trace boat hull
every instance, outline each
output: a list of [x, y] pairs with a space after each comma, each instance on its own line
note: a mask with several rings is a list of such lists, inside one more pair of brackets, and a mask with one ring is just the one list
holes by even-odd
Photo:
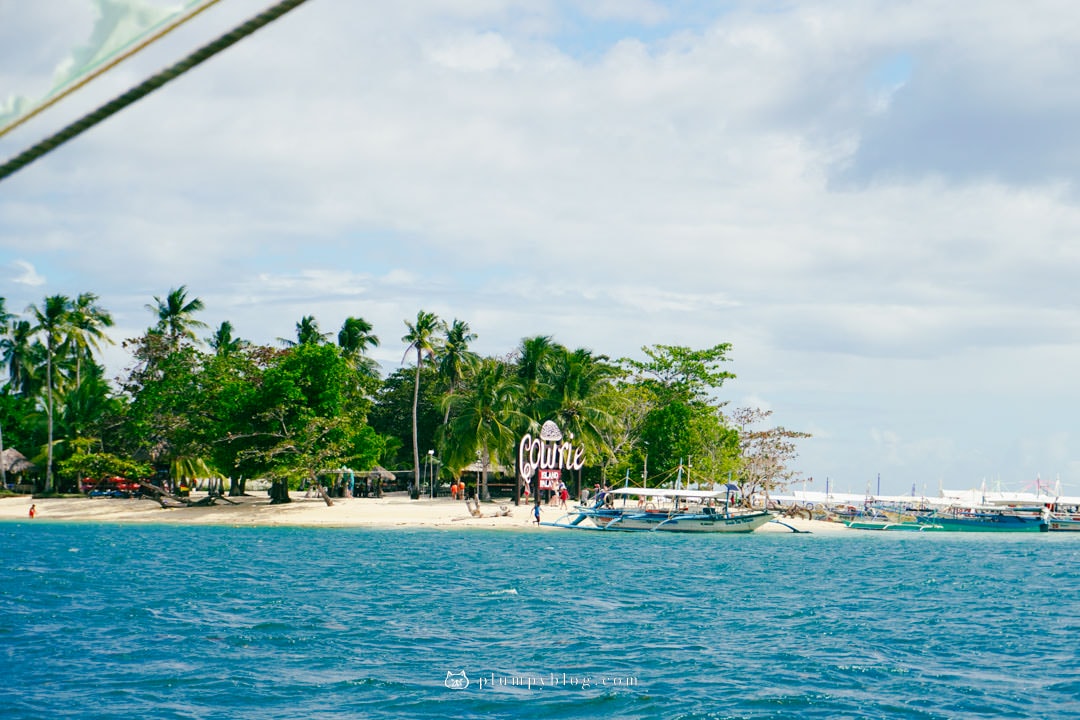
[[622, 520], [608, 524], [608, 528], [621, 530], [696, 533], [747, 533], [752, 532], [772, 519], [772, 515], [766, 512], [725, 515], [721, 514], [711, 515], [699, 514], [670, 516], [660, 513], [640, 513], [623, 516]]
[[[767, 511], [740, 513], [677, 513], [647, 512], [605, 508], [582, 509], [570, 522], [550, 523], [551, 526], [559, 527], [630, 532], [718, 533], [750, 533], [773, 519], [773, 515]], [[585, 526], [584, 520], [589, 520], [593, 525]]]
[[1080, 518], [1070, 517], [1059, 517], [1051, 515], [1047, 522], [1049, 531], [1075, 531], [1080, 532]]
[[1041, 517], [1031, 516], [1032, 517], [1003, 514], [987, 514], [985, 515], [963, 516], [935, 515], [919, 521], [923, 523], [939, 525], [943, 531], [963, 532], [1045, 532], [1049, 529], [1047, 524]]
[[851, 529], [863, 530], [890, 531], [925, 532], [932, 531], [939, 531], [943, 529], [940, 525], [929, 523], [877, 521], [853, 520], [844, 522]]

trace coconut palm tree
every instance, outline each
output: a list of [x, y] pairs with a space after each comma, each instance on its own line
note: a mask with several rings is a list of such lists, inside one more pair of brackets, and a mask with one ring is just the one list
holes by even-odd
[[8, 377], [7, 386], [25, 397], [33, 394], [34, 386], [35, 354], [33, 339], [33, 327], [28, 320], [19, 320], [11, 325], [7, 336], [0, 338], [0, 357], [7, 371]]
[[234, 354], [250, 345], [248, 341], [238, 338], [233, 338], [233, 327], [230, 321], [223, 321], [210, 337], [206, 337], [206, 343], [214, 350], [216, 355], [220, 357], [226, 357]]
[[378, 363], [367, 355], [367, 350], [378, 346], [380, 341], [377, 336], [372, 333], [373, 326], [363, 318], [357, 317], [347, 317], [344, 322], [338, 334], [338, 345], [342, 350], [345, 357], [356, 370], [371, 377], [378, 377]]
[[95, 293], [82, 293], [75, 299], [71, 312], [71, 320], [67, 341], [72, 346], [76, 364], [76, 390], [81, 386], [81, 371], [83, 358], [90, 356], [91, 349], [100, 351], [102, 342], [113, 344], [102, 328], [112, 327], [114, 323], [111, 314], [97, 304], [99, 298]]
[[187, 287], [183, 285], [178, 288], [172, 289], [164, 299], [154, 296], [156, 305], [146, 304], [147, 309], [156, 314], [158, 318], [156, 329], [168, 339], [174, 350], [179, 348], [180, 342], [184, 337], [196, 342], [195, 328], [207, 328], [206, 324], [194, 318], [194, 314], [206, 308], [201, 298], [187, 299]]
[[45, 492], [51, 492], [53, 485], [52, 467], [53, 455], [54, 408], [53, 395], [55, 380], [53, 370], [55, 364], [54, 357], [64, 338], [71, 326], [71, 312], [73, 305], [71, 299], [63, 295], [46, 296], [42, 309], [33, 304], [26, 309], [32, 316], [35, 322], [30, 332], [44, 334], [46, 351], [46, 396], [47, 424], [48, 430]]
[[516, 352], [517, 377], [523, 392], [522, 398], [526, 413], [533, 421], [540, 422], [549, 418], [543, 416], [544, 412], [543, 401], [549, 392], [547, 387], [553, 366], [560, 352], [564, 350], [548, 336], [536, 336], [529, 338], [524, 338]]
[[[3, 343], [7, 341], [7, 337], [9, 329], [9, 324], [14, 316], [6, 311], [5, 302], [5, 298], [0, 297], [0, 348], [6, 347]], [[5, 465], [3, 461], [3, 444], [2, 427], [0, 427], [0, 488], [6, 488], [7, 484]]]
[[9, 329], [9, 323], [15, 316], [7, 311], [5, 306], [6, 304], [5, 298], [0, 297], [0, 336], [6, 335]]
[[411, 494], [412, 499], [419, 499], [420, 466], [417, 431], [417, 410], [418, 406], [421, 369], [425, 357], [432, 358], [438, 344], [437, 333], [446, 326], [435, 314], [419, 309], [415, 323], [405, 322], [408, 332], [402, 337], [402, 341], [408, 343], [402, 362], [411, 350], [416, 352], [416, 363], [412, 412], [412, 433], [414, 466], [413, 487]]
[[572, 351], [562, 348], [557, 355], [550, 378], [549, 394], [539, 403], [545, 419], [553, 419], [564, 433], [568, 433], [589, 445], [598, 447], [602, 444], [604, 431], [614, 420], [603, 408], [604, 399], [603, 394], [612, 380], [621, 374], [620, 369], [609, 363], [607, 355], [594, 356], [591, 351], [584, 349]]
[[[453, 395], [465, 376], [476, 368], [479, 362], [479, 356], [468, 349], [469, 343], [476, 339], [477, 335], [473, 333], [466, 322], [455, 318], [446, 331], [445, 340], [435, 358], [435, 362], [440, 380], [446, 388], [446, 395]], [[447, 425], [449, 418], [450, 406], [447, 402], [443, 423]]]
[[314, 344], [322, 344], [327, 343], [331, 333], [321, 333], [318, 322], [315, 317], [310, 316], [303, 316], [300, 321], [296, 323], [295, 329], [297, 340], [293, 341], [285, 338], [277, 338], [286, 347], [295, 347], [299, 345]]
[[486, 358], [480, 362], [475, 374], [469, 378], [468, 388], [461, 393], [445, 396], [444, 403], [453, 410], [444, 454], [452, 467], [463, 467], [479, 452], [481, 463], [481, 500], [490, 501], [488, 485], [488, 467], [492, 460], [498, 461], [511, 457], [519, 428], [529, 425], [529, 419], [521, 412], [522, 388], [511, 369], [505, 363], [492, 358]]

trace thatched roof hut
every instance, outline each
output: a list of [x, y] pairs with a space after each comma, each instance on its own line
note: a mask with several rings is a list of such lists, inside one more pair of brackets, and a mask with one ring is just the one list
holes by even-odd
[[377, 465], [371, 470], [367, 473], [374, 473], [384, 480], [392, 480], [396, 479], [395, 474], [381, 466]]
[[6, 473], [17, 475], [25, 472], [34, 468], [34, 464], [28, 461], [24, 455], [14, 448], [6, 448], [0, 456], [0, 464]]

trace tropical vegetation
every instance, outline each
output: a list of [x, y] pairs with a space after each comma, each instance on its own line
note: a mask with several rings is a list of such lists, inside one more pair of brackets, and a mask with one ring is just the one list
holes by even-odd
[[640, 359], [615, 359], [586, 348], [568, 348], [546, 334], [527, 337], [503, 356], [480, 356], [471, 347], [478, 337], [464, 320], [446, 321], [426, 309], [404, 322], [401, 365], [384, 376], [372, 353], [381, 343], [372, 325], [357, 314], [346, 318], [337, 333], [323, 331], [314, 315], [296, 321], [294, 338], [279, 338], [272, 346], [241, 339], [229, 320], [199, 339], [205, 303], [182, 285], [147, 303], [150, 324], [140, 336], [122, 340], [129, 362], [117, 379], [108, 381], [100, 356], [114, 321], [95, 294], [51, 295], [15, 314], [0, 297], [0, 446], [17, 447], [36, 465], [31, 478], [37, 492], [76, 491], [97, 478], [134, 475], [161, 484], [190, 484], [198, 478], [228, 480], [230, 494], [244, 494], [249, 478], [267, 479], [274, 502], [289, 502], [290, 491], [343, 467], [363, 473], [381, 466], [394, 470], [414, 499], [421, 496], [423, 482], [466, 478], [479, 498], [490, 500], [492, 476], [513, 491], [516, 442], [551, 419], [570, 442], [585, 448], [585, 467], [566, 481], [574, 492], [592, 484], [645, 483], [653, 487], [686, 472], [697, 483], [734, 482], [746, 491], [776, 491], [795, 479], [796, 442], [807, 434], [764, 426], [770, 413], [754, 408], [727, 409], [718, 393], [735, 376], [726, 369], [732, 346], [723, 343], [702, 349], [671, 345], [644, 346]]

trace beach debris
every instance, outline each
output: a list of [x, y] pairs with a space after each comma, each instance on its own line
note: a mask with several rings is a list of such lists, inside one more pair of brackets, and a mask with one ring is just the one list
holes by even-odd
[[[500, 504], [498, 510], [491, 514], [485, 515], [480, 509], [478, 500], [475, 497], [466, 499], [466, 505], [472, 518], [497, 517], [508, 517], [512, 515], [512, 510], [507, 504]], [[466, 520], [471, 518], [454, 518], [453, 521], [462, 520]]]

